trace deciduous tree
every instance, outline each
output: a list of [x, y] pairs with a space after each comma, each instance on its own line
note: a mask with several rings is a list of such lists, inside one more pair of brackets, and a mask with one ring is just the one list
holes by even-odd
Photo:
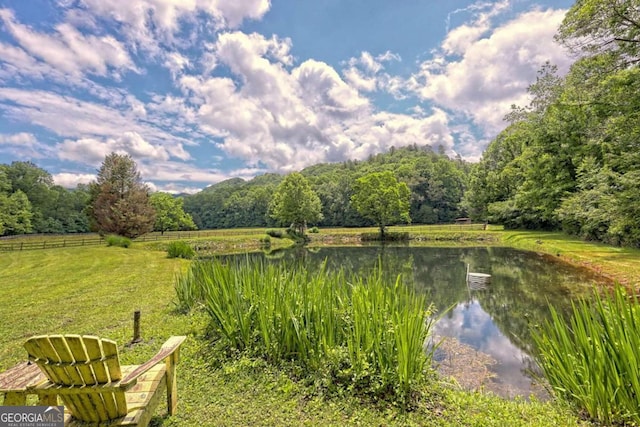
[[618, 67], [623, 68], [630, 64], [634, 64], [640, 62], [640, 0], [578, 0], [568, 11], [559, 29], [556, 39], [570, 48], [576, 53], [594, 55], [606, 54], [614, 58]]
[[31, 217], [32, 218], [31, 206], [27, 197], [22, 191], [18, 190], [10, 195], [0, 194], [0, 235], [14, 235], [32, 233]]
[[162, 235], [165, 231], [180, 230], [192, 230], [197, 228], [191, 216], [183, 211], [183, 199], [174, 197], [170, 194], [162, 192], [151, 193], [150, 200], [151, 204], [155, 210], [156, 216], [154, 230], [160, 231]]
[[406, 183], [398, 181], [391, 171], [377, 172], [366, 175], [356, 180], [354, 187], [354, 193], [351, 200], [358, 212], [364, 217], [373, 220], [379, 228], [381, 237], [383, 240], [386, 226], [401, 221], [410, 222], [409, 212], [410, 202], [410, 191]]
[[278, 187], [270, 205], [270, 213], [272, 217], [286, 224], [290, 224], [300, 235], [304, 235], [307, 224], [317, 222], [322, 219], [322, 207], [321, 202], [317, 194], [313, 191], [306, 178], [298, 172], [294, 172], [285, 177]]

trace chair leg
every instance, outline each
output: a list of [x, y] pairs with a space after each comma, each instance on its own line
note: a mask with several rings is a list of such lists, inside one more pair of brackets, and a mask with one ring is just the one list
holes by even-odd
[[167, 358], [166, 361], [166, 371], [167, 391], [166, 389], [167, 397], [167, 403], [168, 411], [169, 415], [174, 415], [176, 411], [177, 407], [177, 389], [176, 370], [176, 366], [178, 362], [178, 350], [177, 350]]

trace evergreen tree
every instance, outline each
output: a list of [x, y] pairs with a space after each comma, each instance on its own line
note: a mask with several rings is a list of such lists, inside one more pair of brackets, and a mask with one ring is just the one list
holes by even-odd
[[90, 200], [88, 210], [93, 223], [93, 228], [102, 234], [111, 233], [127, 237], [133, 238], [151, 231], [155, 221], [155, 211], [150, 201], [148, 187], [142, 182], [140, 174], [134, 161], [130, 156], [111, 153], [104, 160], [98, 172], [97, 180], [90, 184]]

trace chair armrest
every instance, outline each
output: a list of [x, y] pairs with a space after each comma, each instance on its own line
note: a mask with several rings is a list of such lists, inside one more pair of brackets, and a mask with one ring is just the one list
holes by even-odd
[[136, 384], [138, 378], [154, 366], [166, 359], [173, 354], [178, 352], [180, 346], [186, 338], [186, 336], [172, 336], [163, 344], [159, 352], [148, 361], [139, 366], [120, 381], [119, 388], [126, 390]]

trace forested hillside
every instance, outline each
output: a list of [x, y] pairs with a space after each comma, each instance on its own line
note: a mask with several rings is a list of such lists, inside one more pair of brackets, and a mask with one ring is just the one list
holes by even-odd
[[616, 2], [597, 8], [597, 1], [577, 2], [568, 13], [558, 33], [558, 39], [582, 56], [564, 77], [557, 76], [555, 68], [549, 64], [543, 67], [536, 82], [530, 88], [531, 104], [525, 108], [515, 108], [507, 118], [509, 125], [487, 148], [480, 163], [473, 166], [468, 189], [463, 204], [473, 218], [484, 219], [513, 228], [546, 229], [561, 229], [589, 240], [598, 240], [614, 244], [640, 246], [640, 69], [636, 66], [640, 59], [640, 45], [637, 2]]
[[[352, 187], [356, 179], [373, 172], [392, 171], [399, 180], [407, 183], [411, 191], [410, 215], [412, 222], [428, 224], [451, 221], [462, 214], [459, 205], [464, 191], [467, 171], [470, 165], [460, 159], [452, 160], [442, 154], [435, 153], [428, 147], [411, 146], [372, 156], [368, 160], [314, 165], [301, 171], [321, 200], [323, 218], [318, 226], [368, 226], [373, 224], [359, 215], [351, 205]], [[184, 210], [191, 215], [199, 229], [272, 226], [278, 225], [269, 215], [269, 204], [274, 193], [283, 176], [275, 174], [266, 174], [247, 181], [235, 178], [213, 185], [194, 195], [185, 196]]]

